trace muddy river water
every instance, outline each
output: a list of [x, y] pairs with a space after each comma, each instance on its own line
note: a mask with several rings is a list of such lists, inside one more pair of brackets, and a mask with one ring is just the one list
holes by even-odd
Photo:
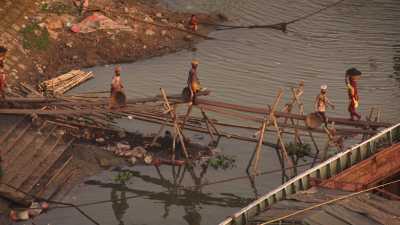
[[[359, 83], [361, 101], [360, 111], [365, 117], [370, 107], [382, 107], [384, 121], [400, 122], [400, 0], [350, 0], [289, 26], [287, 33], [266, 29], [242, 29], [217, 31], [210, 34], [219, 40], [204, 41], [196, 45], [197, 51], [184, 51], [135, 63], [123, 65], [123, 77], [129, 97], [152, 96], [159, 93], [159, 88], [163, 87], [170, 93], [178, 93], [185, 84], [190, 62], [194, 57], [200, 61], [199, 74], [202, 84], [212, 91], [212, 98], [228, 102], [257, 106], [271, 104], [280, 86], [286, 91], [285, 100], [289, 97], [288, 90], [301, 80], [305, 81], [304, 105], [306, 113], [311, 111], [314, 98], [321, 84], [328, 84], [328, 94], [337, 107], [332, 114], [346, 116], [347, 93], [344, 84], [344, 71], [350, 67], [356, 67], [364, 73]], [[245, 175], [244, 169], [254, 144], [224, 139], [219, 146], [225, 154], [237, 156], [236, 167], [225, 171], [210, 169], [201, 177], [199, 168], [192, 174], [186, 171], [182, 181], [185, 189], [175, 188], [179, 179], [175, 177], [171, 167], [161, 167], [161, 177], [153, 167], [121, 168], [133, 171], [131, 179], [124, 185], [113, 180], [118, 171], [106, 171], [76, 187], [65, 200], [76, 203], [85, 203], [100, 200], [121, 199], [113, 202], [82, 207], [102, 225], [149, 225], [162, 224], [175, 225], [179, 224], [202, 225], [215, 224], [247, 204], [259, 194], [264, 194], [281, 183], [280, 172], [259, 176], [253, 186], [247, 178], [200, 187], [192, 187], [202, 183]], [[237, 25], [270, 24], [292, 20], [319, 9], [334, 2], [330, 0], [166, 0], [168, 7], [178, 10], [188, 10], [223, 13], [231, 19], [230, 24]], [[36, 224], [74, 225], [91, 223], [72, 209], [57, 209], [34, 220]], [[74, 91], [91, 91], [108, 89], [113, 67], [103, 66], [90, 69], [97, 75], [94, 79]], [[277, 170], [279, 166], [274, 151], [264, 151], [262, 161], [262, 171]], [[135, 121], [120, 124], [131, 130], [155, 132], [158, 126]], [[206, 136], [193, 134], [193, 138], [206, 142]]]

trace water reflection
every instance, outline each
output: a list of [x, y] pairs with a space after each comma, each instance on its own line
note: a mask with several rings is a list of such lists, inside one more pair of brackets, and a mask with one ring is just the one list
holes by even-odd
[[400, 82], [400, 44], [396, 45], [394, 45], [395, 55], [394, 53], [393, 62], [393, 70], [394, 70], [393, 74], [395, 79]]
[[112, 201], [112, 208], [119, 225], [125, 225], [123, 221], [123, 218], [125, 214], [127, 209], [129, 208], [129, 204], [127, 203], [126, 194], [125, 188], [126, 188], [125, 184], [121, 184], [123, 188], [116, 187], [113, 187], [111, 190], [110, 198]]
[[[236, 208], [241, 208], [255, 199], [241, 197], [231, 193], [224, 193], [214, 194], [203, 192], [203, 188], [207, 185], [205, 178], [209, 167], [171, 166], [171, 174], [167, 174], [169, 169], [165, 166], [162, 171], [159, 167], [155, 166], [154, 169], [158, 177], [144, 174], [134, 170], [117, 168], [114, 171], [118, 173], [129, 173], [132, 179], [138, 179], [155, 187], [162, 187], [162, 191], [154, 191], [146, 189], [134, 188], [129, 186], [128, 182], [105, 182], [97, 180], [90, 180], [85, 183], [102, 188], [107, 188], [111, 189], [112, 208], [119, 225], [124, 225], [124, 216], [130, 205], [129, 199], [138, 198], [142, 198], [155, 201], [163, 204], [164, 211], [161, 216], [165, 219], [171, 216], [177, 216], [170, 214], [171, 206], [181, 206], [184, 210], [183, 220], [189, 225], [200, 225], [202, 220], [202, 215], [200, 211], [203, 205]], [[182, 183], [189, 180], [194, 185], [184, 186]], [[258, 194], [253, 179], [252, 186], [255, 191], [255, 198]], [[167, 178], [167, 175], [171, 175], [171, 178]]]

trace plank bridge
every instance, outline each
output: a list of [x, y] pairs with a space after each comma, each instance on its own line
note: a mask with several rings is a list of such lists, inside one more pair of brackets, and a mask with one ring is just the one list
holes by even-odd
[[[101, 92], [83, 93], [72, 95], [58, 95], [46, 96], [25, 84], [22, 84], [25, 94], [18, 94], [0, 101], [0, 116], [18, 115], [23, 119], [11, 126], [4, 128], [0, 136], [0, 151], [2, 159], [1, 165], [6, 174], [1, 178], [1, 183], [11, 185], [22, 191], [16, 191], [5, 185], [0, 185], [0, 195], [9, 197], [15, 202], [27, 205], [30, 201], [22, 192], [40, 194], [40, 196], [52, 196], [61, 183], [73, 176], [74, 167], [67, 166], [72, 154], [68, 150], [77, 139], [84, 136], [83, 132], [105, 130], [119, 132], [116, 120], [122, 118], [139, 120], [154, 123], [161, 125], [159, 131], [154, 136], [150, 146], [161, 136], [164, 129], [168, 126], [173, 128], [173, 143], [171, 158], [175, 160], [175, 148], [177, 141], [181, 144], [185, 159], [190, 160], [192, 155], [186, 148], [187, 143], [184, 131], [188, 130], [207, 134], [214, 145], [218, 145], [220, 138], [228, 138], [257, 143], [248, 165], [247, 172], [257, 174], [262, 145], [267, 146], [275, 149], [284, 171], [286, 165], [293, 168], [293, 158], [286, 149], [286, 144], [283, 139], [283, 135], [290, 135], [296, 143], [303, 143], [302, 137], [307, 136], [312, 140], [316, 153], [315, 159], [319, 156], [320, 150], [312, 134], [319, 133], [326, 136], [326, 145], [322, 157], [326, 159], [326, 150], [330, 147], [336, 147], [338, 152], [343, 151], [343, 137], [359, 135], [364, 139], [376, 134], [382, 128], [390, 127], [390, 123], [380, 122], [378, 116], [374, 119], [372, 111], [367, 120], [353, 121], [343, 118], [329, 117], [330, 124], [328, 128], [317, 126], [310, 126], [308, 120], [309, 116], [304, 114], [304, 110], [300, 99], [302, 92], [299, 88], [292, 89], [292, 100], [279, 111], [278, 107], [284, 91], [279, 90], [272, 106], [264, 107], [252, 107], [212, 100], [208, 99], [209, 91], [198, 92], [194, 105], [182, 94], [167, 95], [164, 89], [160, 88], [160, 94], [152, 97], [128, 99], [125, 106], [118, 109], [109, 109], [109, 101], [108, 92]], [[246, 136], [231, 132], [238, 129], [247, 130], [257, 134]], [[265, 137], [265, 133], [272, 133], [277, 139], [268, 142]], [[215, 114], [221, 115], [218, 120], [210, 117]], [[200, 112], [196, 115], [192, 112], [195, 107]], [[225, 121], [227, 117], [233, 118], [235, 122], [231, 120]], [[38, 126], [34, 126], [37, 121], [41, 121]]]

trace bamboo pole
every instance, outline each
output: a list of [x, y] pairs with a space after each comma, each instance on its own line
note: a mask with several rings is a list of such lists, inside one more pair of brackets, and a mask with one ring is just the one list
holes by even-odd
[[271, 109], [268, 111], [270, 112], [265, 115], [260, 131], [261, 132], [260, 135], [259, 140], [256, 146], [255, 159], [253, 166], [253, 174], [256, 175], [257, 173], [259, 160], [260, 158], [262, 142], [264, 138], [265, 129], [274, 118], [274, 114], [280, 100], [283, 94], [283, 90], [279, 89], [278, 94]]
[[[197, 105], [202, 106], [211, 106], [228, 109], [238, 111], [256, 114], [264, 114], [268, 113], [266, 109], [255, 107], [244, 106], [240, 105], [215, 101], [197, 98]], [[339, 125], [353, 126], [360, 127], [364, 126], [369, 122], [360, 120], [358, 121], [354, 121], [347, 119], [335, 117], [330, 117], [329, 119]], [[296, 120], [305, 120], [307, 116], [303, 115], [294, 114], [292, 113], [276, 112], [276, 117], [292, 118]], [[370, 123], [371, 127], [388, 127], [392, 125], [389, 123], [378, 122]]]
[[190, 115], [192, 111], [193, 104], [188, 103], [188, 108], [186, 113], [184, 117], [181, 125], [181, 129], [184, 129], [185, 123], [186, 125], [187, 120]]
[[165, 104], [166, 110], [169, 112], [174, 124], [174, 131], [177, 133], [175, 133], [179, 138], [180, 143], [185, 155], [186, 159], [189, 159], [189, 155], [187, 151], [182, 133], [178, 124], [175, 112], [173, 108], [171, 108], [171, 107], [164, 89], [160, 88]]
[[161, 134], [165, 127], [168, 121], [166, 118], [165, 121], [161, 126], [158, 132], [154, 138], [153, 139], [150, 145], [150, 147], [154, 146], [157, 140], [161, 135]]
[[206, 119], [213, 129], [218, 135], [219, 137], [220, 135], [220, 134], [213, 121], [209, 119], [209, 118], [203, 109], [200, 107], [201, 112], [204, 118]]
[[320, 152], [320, 150], [318, 146], [312, 133], [313, 132], [309, 132], [309, 135], [313, 144], [315, 149], [316, 149], [316, 153], [312, 163], [311, 168], [314, 167], [315, 164], [317, 160], [317, 158]]
[[215, 140], [213, 132], [210, 128], [210, 125], [207, 119], [205, 117], [205, 121], [206, 127], [208, 131], [210, 137], [213, 143], [215, 143]]

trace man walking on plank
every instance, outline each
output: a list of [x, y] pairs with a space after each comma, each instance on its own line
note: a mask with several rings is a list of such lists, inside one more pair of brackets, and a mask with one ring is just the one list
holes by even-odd
[[331, 106], [332, 109], [335, 109], [335, 107], [328, 98], [326, 93], [327, 91], [327, 85], [321, 85], [321, 89], [320, 94], [316, 97], [315, 102], [315, 110], [317, 114], [322, 120], [324, 123], [326, 128], [328, 125], [328, 120], [325, 113], [327, 104], [328, 105]]
[[0, 46], [0, 96], [3, 100], [5, 97], [5, 88], [7, 87], [6, 80], [6, 74], [4, 70], [4, 62], [7, 51], [8, 51], [6, 47]]
[[193, 31], [191, 32], [196, 32], [198, 29], [198, 18], [196, 17], [197, 16], [193, 14], [190, 19], [189, 24], [189, 28]]
[[0, 65], [0, 98], [5, 99], [5, 88], [7, 87], [6, 80], [6, 76], [5, 72], [3, 68], [4, 67]]
[[358, 70], [355, 68], [351, 68], [346, 71], [346, 73], [345, 80], [348, 91], [349, 103], [348, 110], [350, 114], [350, 119], [353, 120], [355, 116], [359, 121], [361, 119], [361, 115], [356, 112], [357, 107], [358, 109], [359, 103], [359, 97], [358, 93], [357, 82], [356, 81], [360, 79], [362, 73]]
[[110, 109], [118, 108], [125, 105], [125, 99], [126, 101], [125, 95], [123, 92], [124, 85], [123, 87], [122, 81], [120, 76], [121, 70], [120, 66], [116, 66], [115, 69], [115, 75], [112, 80], [111, 86], [111, 90]]
[[201, 90], [200, 83], [197, 74], [198, 61], [194, 60], [193, 60], [191, 64], [191, 69], [189, 72], [187, 83], [189, 91], [190, 91], [190, 98], [191, 104], [195, 103], [196, 93]]

